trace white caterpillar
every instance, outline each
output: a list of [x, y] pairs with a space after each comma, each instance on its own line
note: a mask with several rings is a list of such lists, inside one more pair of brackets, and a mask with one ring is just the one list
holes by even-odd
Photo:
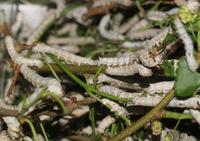
[[190, 112], [195, 119], [200, 126], [200, 111], [198, 110], [190, 109]]
[[147, 77], [152, 75], [153, 74], [151, 69], [149, 69], [145, 67], [140, 64], [135, 63], [133, 64], [123, 66], [113, 67], [107, 67], [105, 71], [106, 73], [107, 74], [117, 76], [130, 76], [138, 73], [142, 76]]
[[127, 48], [131, 48], [138, 49], [143, 48], [148, 45], [148, 41], [136, 41], [132, 42], [128, 41], [126, 41], [122, 43], [120, 47]]
[[70, 37], [76, 37], [77, 35], [77, 31], [78, 25], [75, 23], [68, 23], [64, 25], [63, 24], [63, 28], [62, 26], [59, 30], [58, 28], [57, 35], [60, 36], [61, 36], [65, 34], [69, 34]]
[[[146, 96], [138, 96], [134, 97], [130, 103], [128, 103], [128, 106], [149, 106], [153, 107], [155, 106], [163, 99], [164, 95], [156, 95], [152, 96], [148, 95]], [[187, 99], [183, 100], [182, 100], [175, 98], [166, 106], [170, 107], [185, 108], [200, 109], [199, 105], [200, 101], [200, 97], [199, 96], [195, 96]]]
[[34, 29], [33, 30], [28, 37], [29, 37], [27, 41], [27, 44], [30, 45], [39, 40], [42, 35], [43, 35], [45, 31], [49, 26], [49, 25], [55, 21], [57, 17], [57, 15], [56, 11], [50, 11], [46, 17], [39, 26]]
[[138, 15], [136, 15], [134, 16], [127, 21], [126, 23], [122, 24], [119, 28], [119, 33], [123, 34], [124, 33], [125, 33], [135, 24], [139, 21], [139, 19]]
[[174, 21], [175, 26], [176, 30], [176, 32], [179, 34], [180, 40], [181, 38], [185, 46], [186, 56], [186, 57], [188, 64], [189, 68], [193, 71], [197, 71], [196, 70], [198, 67], [198, 65], [195, 59], [194, 54], [194, 48], [193, 43], [191, 39], [185, 29], [183, 24], [181, 22], [179, 18], [177, 16]]
[[104, 133], [106, 128], [107, 128], [113, 123], [116, 121], [115, 118], [114, 118], [109, 115], [104, 118], [103, 119], [103, 120], [99, 122], [97, 129], [98, 132], [102, 134]]
[[168, 15], [164, 12], [162, 11], [151, 11], [147, 12], [147, 17], [149, 20], [156, 21], [162, 21], [166, 19]]
[[140, 29], [147, 27], [149, 23], [146, 19], [143, 19], [141, 20], [135, 24], [134, 25], [127, 33], [126, 35], [128, 36], [132, 34], [132, 32], [135, 32], [139, 30]]
[[146, 87], [146, 91], [150, 94], [165, 94], [170, 91], [173, 87], [174, 85], [174, 81], [161, 81], [163, 82], [151, 83], [150, 82], [150, 86], [147, 88]]
[[134, 40], [142, 40], [149, 39], [155, 36], [162, 31], [160, 30], [162, 29], [151, 28], [153, 29], [147, 29], [143, 31], [135, 32], [130, 33], [128, 36], [129, 39]]
[[20, 12], [19, 11], [16, 15], [16, 19], [14, 23], [11, 28], [11, 30], [12, 34], [16, 36], [18, 32], [21, 27], [23, 20], [23, 14]]
[[133, 3], [132, 2], [131, 0], [101, 0], [99, 1], [94, 1], [94, 5], [93, 3], [92, 7], [104, 6], [110, 3], [117, 4], [125, 6], [129, 6]]
[[118, 97], [123, 98], [134, 98], [136, 96], [141, 95], [141, 93], [132, 93], [124, 91], [118, 88], [112, 86], [104, 85], [105, 86], [101, 86], [100, 89], [99, 87], [100, 91], [105, 92]]
[[53, 78], [47, 77], [45, 78], [41, 76], [31, 69], [25, 65], [23, 65], [20, 67], [20, 71], [24, 77], [26, 79], [34, 85], [34, 86], [39, 87], [47, 87], [49, 91], [59, 96], [60, 97], [64, 96], [63, 95], [62, 87], [60, 83], [60, 82]]
[[96, 65], [96, 62], [90, 59], [78, 56], [68, 52], [58, 49], [56, 49], [44, 44], [37, 44], [33, 49], [34, 52], [46, 53], [50, 53], [54, 55], [59, 58], [61, 58], [68, 64], [73, 64], [84, 65], [82, 64], [89, 65]]
[[20, 65], [24, 65], [22, 64], [29, 66], [33, 66], [42, 67], [43, 64], [42, 61], [41, 61], [37, 59], [32, 59], [26, 58], [22, 56], [15, 51], [13, 40], [11, 36], [6, 36], [5, 41], [6, 46], [9, 54], [11, 58], [14, 63]]
[[94, 44], [95, 42], [94, 38], [90, 37], [65, 37], [59, 38], [50, 36], [47, 41], [48, 44], [55, 45], [62, 44], [77, 45], [83, 45], [90, 44]]
[[108, 106], [110, 108], [111, 112], [113, 112], [118, 116], [124, 116], [128, 115], [128, 111], [123, 107], [119, 105], [119, 104], [108, 99], [103, 98], [102, 100], [102, 104]]
[[8, 132], [5, 130], [3, 131], [1, 131], [0, 134], [0, 140], [5, 141], [13, 141], [9, 136]]
[[130, 55], [130, 56], [117, 57], [113, 58], [115, 57], [110, 58], [106, 57], [102, 58], [98, 58], [100, 59], [96, 61], [97, 63], [97, 65], [101, 65], [112, 66], [119, 66], [132, 64], [138, 62], [138, 60], [134, 55]]
[[168, 34], [172, 32], [172, 31], [171, 27], [166, 27], [168, 28], [164, 28], [162, 32], [161, 32], [157, 35], [152, 38], [149, 42], [147, 48], [149, 48], [149, 49], [156, 46], [157, 47], [161, 46], [160, 45], [165, 39]]
[[109, 31], [106, 29], [110, 21], [111, 15], [108, 14], [104, 16], [101, 20], [98, 29], [99, 27], [99, 31], [102, 37], [104, 37], [106, 39], [117, 41], [121, 41], [125, 39], [124, 36], [119, 33], [113, 31]]
[[0, 100], [0, 116], [17, 116], [19, 114], [19, 110], [18, 107], [13, 106], [11, 105], [7, 105], [1, 98]]

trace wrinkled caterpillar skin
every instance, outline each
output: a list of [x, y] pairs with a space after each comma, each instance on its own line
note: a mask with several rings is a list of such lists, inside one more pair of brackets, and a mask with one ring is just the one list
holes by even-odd
[[106, 128], [107, 128], [113, 123], [116, 121], [115, 118], [114, 118], [109, 115], [104, 118], [103, 119], [103, 120], [99, 122], [97, 129], [98, 132], [102, 134], [104, 133]]
[[127, 92], [115, 87], [107, 85], [103, 85], [105, 86], [101, 86], [99, 89], [99, 90], [110, 94], [121, 98], [133, 98], [137, 95], [139, 94], [140, 96], [140, 93], [133, 93]]
[[164, 82], [151, 83], [149, 87], [145, 89], [147, 90], [146, 91], [150, 94], [165, 94], [170, 91], [173, 87], [174, 85], [174, 81], [162, 81]]
[[134, 32], [130, 33], [128, 37], [130, 38], [128, 39], [135, 40], [142, 40], [149, 39], [155, 36], [162, 31], [160, 30], [162, 29], [147, 29], [147, 30], [136, 32]]
[[98, 29], [99, 27], [99, 31], [102, 37], [104, 37], [106, 39], [116, 41], [121, 41], [125, 39], [125, 37], [119, 33], [118, 32], [110, 31], [109, 31], [106, 29], [109, 23], [111, 16], [112, 15], [106, 15], [101, 19]]
[[19, 115], [19, 109], [17, 107], [10, 105], [8, 105], [5, 103], [4, 102], [1, 98], [0, 101], [0, 116], [15, 116]]
[[1, 131], [0, 134], [0, 140], [3, 141], [15, 141], [11, 139], [8, 134], [7, 131], [3, 130], [5, 131]]
[[123, 34], [127, 32], [131, 27], [139, 21], [139, 19], [138, 15], [136, 15], [134, 16], [125, 23], [120, 26], [119, 29], [119, 33]]
[[157, 35], [152, 38], [149, 42], [147, 48], [149, 48], [149, 49], [153, 47], [159, 47], [163, 42], [167, 35], [172, 32], [172, 31], [171, 27], [166, 27], [168, 28], [164, 28], [164, 30]]
[[147, 17], [149, 20], [156, 21], [161, 21], [165, 20], [168, 16], [165, 12], [161, 11], [150, 11], [147, 13]]
[[154, 67], [161, 63], [163, 60], [164, 56], [164, 52], [160, 53], [162, 54], [154, 55], [148, 51], [144, 50], [142, 51], [141, 52], [141, 56], [140, 54], [139, 59], [144, 66], [150, 67]]
[[193, 71], [197, 71], [196, 70], [198, 67], [198, 65], [195, 59], [194, 54], [194, 48], [193, 43], [191, 39], [185, 29], [183, 24], [181, 22], [179, 18], [177, 17], [176, 17], [174, 22], [176, 30], [176, 32], [179, 34], [180, 40], [181, 38], [185, 46], [185, 49], [186, 53], [185, 51], [187, 61], [188, 63], [189, 68]]
[[59, 38], [51, 36], [47, 41], [48, 44], [55, 45], [61, 44], [76, 45], [82, 45], [91, 44], [95, 44], [95, 39], [91, 37], [65, 37]]
[[107, 72], [105, 73], [111, 75], [116, 76], [130, 76], [134, 75], [138, 73], [142, 76], [147, 77], [151, 76], [153, 74], [152, 70], [145, 67], [139, 64], [135, 63], [136, 64], [124, 65], [126, 66], [110, 67], [106, 68], [105, 72]]
[[41, 76], [34, 71], [28, 67], [24, 65], [22, 65], [20, 69], [20, 71], [24, 77], [26, 79], [34, 85], [34, 86], [39, 87], [43, 87], [41, 86], [47, 87], [49, 91], [61, 97], [63, 96], [62, 86], [61, 86], [60, 82], [53, 78], [47, 77], [45, 78]]
[[111, 112], [114, 112], [117, 116], [121, 116], [128, 115], [128, 111], [123, 107], [119, 105], [119, 104], [108, 99], [103, 98], [102, 100], [102, 104], [108, 106], [110, 108]]
[[46, 18], [45, 18], [39, 26], [34, 29], [33, 30], [28, 37], [29, 37], [27, 41], [27, 44], [30, 45], [39, 40], [39, 39], [43, 34], [46, 29], [55, 19], [56, 21], [57, 15], [56, 11], [50, 11]]
[[20, 65], [24, 64], [28, 66], [33, 66], [42, 67], [43, 65], [42, 61], [41, 61], [37, 59], [32, 59], [26, 58], [22, 56], [15, 51], [13, 40], [11, 36], [6, 36], [5, 41], [6, 46], [9, 54], [11, 58], [14, 63]]
[[90, 59], [78, 56], [68, 52], [61, 50], [56, 48], [56, 49], [52, 47], [48, 46], [44, 44], [37, 44], [33, 49], [34, 52], [47, 53], [53, 54], [54, 55], [59, 58], [63, 59], [66, 62], [64, 63], [70, 64], [85, 65], [96, 65], [96, 62]]
[[120, 57], [114, 58], [115, 57], [111, 58], [105, 58], [107, 57], [103, 58], [99, 58], [98, 62], [97, 60], [97, 65], [101, 65], [112, 66], [119, 66], [132, 64], [138, 62], [138, 59], [133, 55], [131, 55], [129, 56]]
[[148, 45], [148, 41], [137, 41], [129, 42], [131, 41], [126, 41], [122, 43], [120, 47], [125, 48], [131, 48], [138, 49], [143, 48]]

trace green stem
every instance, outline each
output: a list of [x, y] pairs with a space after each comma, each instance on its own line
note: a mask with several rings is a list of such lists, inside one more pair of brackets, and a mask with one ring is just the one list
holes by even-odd
[[194, 119], [194, 117], [190, 114], [184, 113], [180, 113], [168, 111], [164, 111], [164, 115], [163, 118], [168, 118], [180, 120], [187, 119]]
[[115, 136], [110, 140], [108, 141], [120, 141], [127, 137], [128, 136], [129, 136], [135, 132], [142, 127], [153, 118], [156, 114], [157, 113], [160, 111], [173, 99], [174, 95], [174, 90], [171, 90], [171, 91], [167, 93], [167, 94], [160, 102], [160, 103], [149, 112], [141, 118], [135, 122], [130, 126], [117, 135]]
[[38, 141], [36, 131], [32, 123], [29, 119], [24, 119], [26, 123], [27, 122], [30, 128], [33, 135], [34, 141]]
[[49, 141], [46, 133], [44, 127], [42, 123], [40, 122], [39, 124], [42, 131], [43, 135], [45, 139], [45, 141]]
[[104, 65], [100, 65], [97, 70], [97, 71], [94, 76], [93, 79], [94, 86], [96, 87], [96, 86], [98, 79], [99, 74], [105, 70], [105, 66]]
[[69, 77], [77, 83], [88, 92], [94, 93], [107, 98], [112, 100], [126, 102], [130, 101], [130, 99], [124, 98], [120, 98], [116, 96], [111, 95], [100, 91], [91, 86], [90, 86], [85, 83], [72, 73], [70, 69], [64, 64], [60, 62], [57, 58], [51, 55], [49, 55], [52, 59]]

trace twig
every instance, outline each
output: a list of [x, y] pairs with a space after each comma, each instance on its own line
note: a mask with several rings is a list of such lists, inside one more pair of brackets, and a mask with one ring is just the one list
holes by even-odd
[[168, 92], [166, 96], [160, 101], [160, 103], [149, 112], [137, 121], [131, 124], [131, 126], [130, 126], [117, 135], [110, 139], [110, 141], [120, 141], [128, 136], [132, 134], [142, 127], [153, 118], [156, 114], [158, 112], [161, 110], [173, 99], [174, 95], [174, 90], [170, 90], [170, 92]]

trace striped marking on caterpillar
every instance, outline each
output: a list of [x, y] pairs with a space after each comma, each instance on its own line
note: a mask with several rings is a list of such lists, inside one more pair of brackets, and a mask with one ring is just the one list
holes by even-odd
[[26, 58], [22, 56], [15, 51], [13, 40], [11, 36], [6, 36], [5, 41], [6, 46], [9, 54], [11, 58], [14, 63], [20, 65], [24, 64], [28, 66], [33, 66], [42, 67], [43, 64], [42, 61], [41, 61], [37, 59], [32, 59]]
[[135, 32], [130, 33], [128, 36], [129, 39], [134, 40], [142, 40], [149, 39], [155, 36], [162, 31], [160, 30], [162, 29], [158, 29], [154, 28], [152, 29], [147, 29], [143, 31]]
[[49, 26], [49, 25], [55, 21], [57, 17], [57, 15], [56, 11], [50, 11], [46, 17], [39, 26], [34, 29], [33, 30], [28, 37], [29, 37], [27, 41], [27, 44], [30, 45], [39, 40], [42, 35], [43, 35], [45, 31]]
[[195, 59], [194, 54], [194, 48], [193, 43], [191, 39], [185, 29], [183, 24], [181, 22], [179, 18], [177, 16], [174, 21], [174, 26], [175, 24], [176, 31], [179, 35], [180, 38], [183, 42], [185, 46], [185, 49], [186, 53], [185, 51], [187, 61], [188, 63], [189, 68], [193, 71], [197, 71], [196, 70], [198, 67], [198, 65]]
[[112, 57], [108, 58], [110, 57], [98, 58], [100, 59], [96, 61], [97, 63], [97, 65], [101, 65], [112, 66], [119, 66], [132, 64], [138, 62], [138, 59], [134, 56], [136, 55], [128, 55], [130, 56], [117, 57], [113, 58], [115, 57], [110, 58]]
[[118, 88], [112, 86], [104, 85], [105, 86], [101, 86], [99, 89], [99, 90], [110, 94], [121, 98], [133, 98], [137, 95], [140, 95], [142, 93], [132, 93], [124, 91]]
[[130, 76], [138, 73], [142, 76], [147, 77], [151, 76], [153, 74], [152, 70], [145, 67], [140, 64], [135, 63], [133, 64], [123, 66], [113, 67], [107, 67], [105, 71], [106, 73], [107, 74], [117, 76]]
[[101, 35], [101, 36], [105, 38], [105, 39], [117, 41], [121, 41], [125, 39], [125, 37], [119, 33], [118, 32], [110, 31], [109, 31], [106, 29], [110, 21], [111, 17], [112, 16], [108, 14], [104, 16], [101, 20], [98, 28]]
[[4, 102], [1, 98], [0, 100], [0, 115], [3, 116], [15, 116], [19, 115], [19, 109], [17, 107], [10, 105], [8, 105], [5, 103]]
[[139, 59], [144, 66], [150, 67], [154, 67], [161, 63], [162, 63], [164, 56], [164, 52], [161, 53], [157, 55], [155, 55], [150, 52], [146, 50], [142, 50], [141, 52], [141, 56], [140, 54]]
[[149, 42], [147, 48], [149, 48], [149, 49], [153, 47], [159, 47], [162, 42], [163, 44], [163, 42], [168, 34], [172, 32], [172, 31], [171, 27], [166, 27], [168, 28], [165, 28], [161, 31], [163, 32], [161, 32], [157, 35], [152, 38]]
[[149, 87], [147, 89], [146, 87], [146, 91], [151, 95], [152, 94], [165, 94], [170, 91], [173, 87], [174, 85], [174, 81], [162, 81], [164, 82], [151, 83]]
[[86, 58], [79, 56], [73, 54], [62, 50], [56, 48], [56, 49], [47, 45], [43, 44], [37, 44], [32, 50], [35, 52], [45, 53], [49, 53], [54, 55], [59, 58], [63, 59], [66, 62], [64, 63], [70, 64], [85, 65], [96, 65], [96, 62], [88, 58]]
[[147, 17], [149, 20], [156, 21], [161, 21], [165, 20], [168, 16], [165, 12], [161, 11], [151, 11], [147, 12]]
[[20, 71], [24, 77], [26, 79], [30, 82], [35, 86], [38, 87], [43, 87], [41, 86], [47, 87], [49, 91], [59, 96], [60, 97], [64, 96], [63, 95], [62, 87], [60, 83], [60, 82], [53, 78], [47, 77], [45, 78], [41, 76], [31, 69], [25, 65], [23, 65], [20, 67]]
[[127, 110], [123, 107], [121, 106], [117, 103], [105, 98], [102, 99], [102, 104], [108, 106], [110, 108], [111, 112], [113, 112], [118, 116], [124, 116], [129, 114]]
[[50, 36], [47, 41], [48, 44], [55, 45], [62, 44], [77, 45], [82, 45], [91, 44], [95, 44], [95, 39], [91, 37], [65, 37], [59, 38], [51, 36]]

